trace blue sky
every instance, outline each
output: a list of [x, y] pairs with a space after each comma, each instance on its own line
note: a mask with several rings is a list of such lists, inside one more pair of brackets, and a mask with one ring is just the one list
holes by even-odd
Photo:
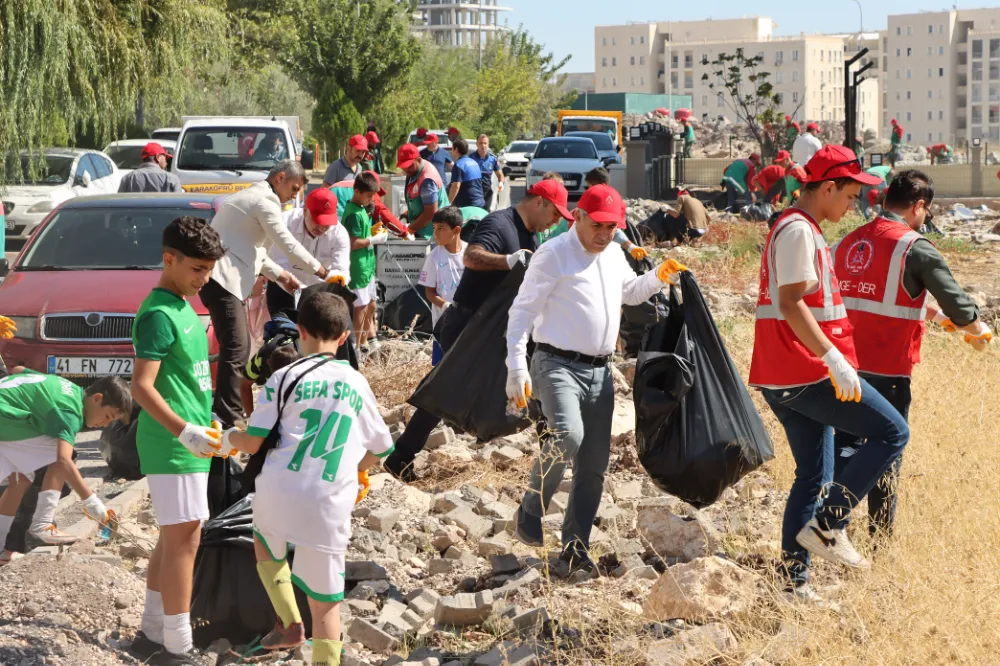
[[[747, 16], [768, 16], [778, 23], [776, 34], [789, 35], [822, 32], [855, 32], [859, 26], [858, 5], [852, 0], [824, 0], [820, 2], [797, 2], [793, 0], [757, 0], [753, 2], [729, 0], [711, 0], [707, 2], [687, 2], [654, 0], [500, 0], [500, 4], [514, 9], [503, 16], [513, 28], [520, 23], [539, 41], [543, 43], [558, 56], [572, 55], [572, 59], [563, 70], [569, 72], [594, 71], [594, 26], [623, 24], [629, 21], [699, 20], [707, 18], [737, 18]], [[866, 30], [886, 29], [888, 15], [948, 9], [952, 3], [947, 0], [861, 0]], [[962, 4], [970, 8], [994, 6], [989, 0]]]

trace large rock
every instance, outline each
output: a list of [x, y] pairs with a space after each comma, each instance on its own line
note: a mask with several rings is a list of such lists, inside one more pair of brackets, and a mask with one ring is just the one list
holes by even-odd
[[690, 516], [678, 516], [668, 509], [663, 500], [655, 499], [639, 505], [637, 520], [637, 527], [640, 535], [654, 552], [662, 558], [673, 557], [686, 561], [712, 554], [722, 549], [721, 535], [698, 511]]
[[714, 623], [693, 628], [682, 632], [670, 638], [655, 642], [647, 649], [646, 660], [648, 666], [700, 666], [707, 663], [715, 663], [715, 659], [734, 651], [737, 646], [736, 638], [724, 624]]
[[750, 609], [759, 593], [757, 576], [727, 560], [714, 556], [699, 559], [671, 567], [657, 580], [642, 608], [647, 618], [658, 621], [678, 618], [703, 622], [710, 619], [725, 618], [744, 613]]

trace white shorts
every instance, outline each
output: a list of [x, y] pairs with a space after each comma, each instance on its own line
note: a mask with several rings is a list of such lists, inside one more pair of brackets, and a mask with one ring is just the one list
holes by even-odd
[[208, 472], [182, 474], [154, 474], [146, 476], [158, 526], [173, 525], [207, 520], [209, 516], [208, 499]]
[[7, 442], [0, 442], [0, 480], [6, 479], [10, 474], [17, 472], [32, 480], [34, 471], [55, 462], [57, 458], [58, 443], [56, 439], [48, 436], [41, 436], [30, 439]]
[[[328, 603], [341, 602], [344, 597], [346, 566], [344, 551], [338, 554], [322, 552], [316, 549], [303, 546], [294, 546], [294, 559], [291, 569], [293, 583], [311, 599]], [[288, 557], [289, 544], [278, 537], [263, 535], [255, 523], [253, 530], [255, 535], [264, 546], [273, 561], [283, 561]]]
[[377, 300], [377, 294], [376, 281], [373, 279], [367, 286], [360, 289], [354, 289], [352, 290], [357, 297], [353, 307], [357, 308], [364, 307]]

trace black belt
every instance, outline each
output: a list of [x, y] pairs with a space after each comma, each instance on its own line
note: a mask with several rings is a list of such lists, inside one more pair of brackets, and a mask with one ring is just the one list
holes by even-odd
[[542, 351], [548, 353], [573, 361], [596, 367], [603, 367], [608, 365], [612, 359], [611, 355], [601, 356], [592, 356], [572, 351], [562, 350], [546, 343], [536, 343], [536, 350]]

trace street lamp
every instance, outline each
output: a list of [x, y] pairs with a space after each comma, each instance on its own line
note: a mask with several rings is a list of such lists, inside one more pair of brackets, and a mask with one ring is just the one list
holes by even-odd
[[859, 18], [860, 24], [859, 35], [864, 32], [863, 23], [863, 9], [860, 0], [851, 0], [856, 3], [859, 9]]
[[589, 106], [588, 89], [576, 88], [575, 89], [578, 93], [582, 92], [584, 96], [585, 102], [585, 110], [589, 110]]

